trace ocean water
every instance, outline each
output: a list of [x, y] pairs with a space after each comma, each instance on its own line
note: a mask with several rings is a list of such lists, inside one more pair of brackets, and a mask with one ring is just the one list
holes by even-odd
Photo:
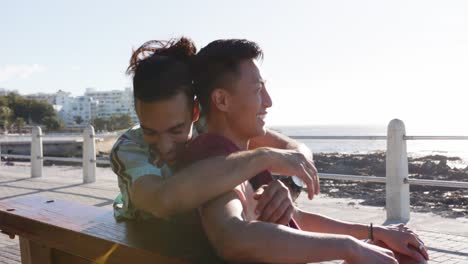
[[[387, 130], [386, 126], [273, 126], [270, 128], [289, 136], [297, 135], [304, 136], [386, 136]], [[463, 161], [457, 162], [451, 165], [458, 167], [466, 167], [468, 164], [468, 140], [407, 140], [407, 149], [409, 157], [417, 157], [429, 155], [439, 155], [460, 157]], [[363, 154], [386, 150], [386, 140], [301, 140], [315, 153], [328, 153]], [[450, 134], [431, 134], [429, 130], [422, 133], [407, 133], [408, 136], [425, 136], [429, 135], [438, 136], [454, 136]]]

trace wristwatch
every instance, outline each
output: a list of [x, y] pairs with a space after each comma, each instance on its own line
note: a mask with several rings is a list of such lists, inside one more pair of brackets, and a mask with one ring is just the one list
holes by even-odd
[[275, 178], [280, 180], [281, 181], [293, 191], [297, 193], [300, 193], [304, 188], [305, 190], [306, 186], [302, 180], [296, 176], [290, 176], [274, 175]]

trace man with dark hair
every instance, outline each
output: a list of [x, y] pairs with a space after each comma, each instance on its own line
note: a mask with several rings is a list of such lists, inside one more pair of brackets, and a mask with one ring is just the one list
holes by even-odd
[[[259, 216], [254, 210], [257, 206], [253, 196], [255, 185], [245, 181], [232, 190], [204, 204], [200, 210], [203, 227], [210, 241], [220, 256], [229, 261], [238, 262], [283, 263], [303, 263], [339, 259], [343, 259], [350, 263], [397, 263], [394, 253], [386, 248], [366, 243], [360, 240], [367, 238], [369, 226], [344, 222], [294, 208], [293, 217], [300, 230], [270, 222], [258, 221]], [[195, 60], [194, 82], [197, 95], [207, 116], [207, 131], [190, 142], [185, 152], [184, 160], [187, 164], [216, 156], [227, 156], [247, 150], [251, 139], [267, 134], [264, 119], [272, 103], [256, 62], [263, 54], [256, 43], [245, 40], [228, 39], [215, 41], [209, 44], [198, 53]], [[412, 231], [403, 226], [376, 226], [371, 228], [376, 242], [393, 250], [403, 263], [424, 263], [427, 253], [422, 242]], [[271, 177], [267, 171], [256, 177], [258, 179]]]
[[[114, 146], [111, 153], [112, 169], [118, 176], [121, 193], [114, 204], [114, 215], [118, 220], [159, 218], [168, 219], [180, 213], [188, 212], [199, 207], [204, 203], [232, 189], [239, 184], [267, 169], [286, 175], [297, 175], [307, 184], [310, 200], [319, 190], [317, 172], [314, 166], [310, 150], [304, 145], [272, 131], [268, 131], [265, 135], [253, 140], [250, 148], [232, 155], [215, 157], [195, 163], [174, 173], [174, 169], [178, 167], [177, 160], [184, 151], [186, 144], [196, 132], [193, 128], [193, 122], [197, 122], [199, 115], [198, 103], [194, 100], [190, 64], [196, 51], [194, 44], [187, 38], [167, 42], [161, 41], [148, 41], [133, 53], [128, 71], [133, 77], [135, 108], [140, 122], [139, 126], [130, 129], [120, 137]], [[264, 191], [259, 200], [264, 206], [260, 210], [268, 214], [265, 220], [285, 224], [290, 221], [293, 205], [287, 188], [280, 181], [275, 181], [259, 189]]]

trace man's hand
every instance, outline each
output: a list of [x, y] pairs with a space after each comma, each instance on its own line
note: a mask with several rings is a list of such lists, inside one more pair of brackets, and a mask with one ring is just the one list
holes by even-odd
[[369, 244], [365, 242], [352, 238], [351, 240], [353, 244], [350, 248], [350, 253], [348, 259], [347, 257], [345, 263], [350, 264], [372, 264], [376, 263], [389, 264], [396, 264], [398, 263], [392, 251], [375, 245]]
[[409, 228], [403, 224], [395, 225], [383, 226], [375, 227], [375, 238], [383, 242], [391, 249], [399, 253], [407, 256], [417, 261], [429, 260], [428, 252], [423, 242], [414, 231]]
[[271, 160], [269, 170], [274, 173], [287, 176], [296, 176], [300, 178], [307, 186], [308, 194], [309, 199], [312, 199], [314, 195], [319, 195], [319, 180], [316, 168], [312, 159], [312, 154], [309, 155], [302, 150], [288, 150], [269, 148], [265, 148], [270, 155]]
[[288, 188], [279, 180], [275, 180], [270, 183], [271, 184], [260, 186], [254, 195], [254, 199], [258, 201], [255, 211], [259, 216], [258, 220], [262, 221], [285, 225], [289, 223], [294, 211], [294, 205]]

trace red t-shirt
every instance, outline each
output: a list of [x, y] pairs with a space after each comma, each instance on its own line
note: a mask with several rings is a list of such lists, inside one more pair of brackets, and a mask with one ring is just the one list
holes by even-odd
[[[240, 149], [230, 140], [222, 136], [210, 133], [203, 133], [190, 142], [184, 153], [183, 164], [187, 165], [197, 161], [217, 156], [226, 156], [232, 153], [240, 151]], [[246, 204], [254, 197], [244, 197], [249, 195], [249, 188], [256, 189], [262, 185], [269, 183], [274, 179], [269, 171], [264, 171], [249, 180], [250, 184], [244, 183], [239, 186], [235, 190], [244, 206], [244, 210], [248, 213], [253, 210], [252, 205]], [[298, 226], [292, 218], [288, 226], [298, 229]]]

